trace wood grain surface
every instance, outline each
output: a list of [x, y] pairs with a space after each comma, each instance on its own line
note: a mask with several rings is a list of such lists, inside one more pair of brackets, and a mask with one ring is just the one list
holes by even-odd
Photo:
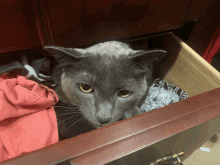
[[190, 2], [190, 0], [181, 1], [167, 0], [119, 0], [111, 0], [103, 1], [95, 0], [91, 1], [71, 0], [61, 1], [45, 0], [49, 17], [48, 18], [51, 25], [52, 33], [55, 45], [70, 47], [75, 47], [92, 44], [99, 42], [116, 39], [126, 38], [131, 37], [169, 30], [175, 29], [180, 27]]
[[186, 91], [189, 96], [194, 96], [213, 89], [218, 88], [220, 87], [220, 73], [199, 55], [191, 48], [189, 46], [173, 35], [179, 42], [181, 46], [181, 48], [177, 59], [174, 65], [169, 71], [165, 77], [165, 81], [166, 80], [171, 83], [182, 88], [182, 89]]
[[32, 48], [40, 48], [41, 46], [38, 35], [36, 29], [31, 8], [31, 5], [29, 0], [10, 0], [8, 1], [1, 1], [0, 6], [0, 38], [0, 53], [2, 53], [20, 50]]

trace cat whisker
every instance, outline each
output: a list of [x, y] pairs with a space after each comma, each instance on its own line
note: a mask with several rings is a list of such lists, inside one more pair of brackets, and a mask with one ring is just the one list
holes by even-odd
[[57, 110], [59, 111], [55, 111], [59, 114], [69, 113], [82, 114], [80, 111], [67, 110]]
[[79, 106], [68, 104], [70, 103], [65, 103], [67, 102], [60, 100], [70, 107], [74, 108], [79, 107]]
[[73, 116], [66, 119], [58, 123], [58, 125], [69, 119], [82, 115], [80, 114]]
[[71, 102], [68, 100], [63, 98], [62, 96], [58, 95], [60, 99], [65, 100], [63, 101]]
[[60, 109], [62, 110], [58, 110], [55, 112], [62, 112], [60, 113], [64, 112], [62, 113], [72, 112], [81, 114], [81, 112], [79, 111], [72, 110], [64, 109], [66, 110], [62, 109], [64, 110]]
[[60, 96], [59, 97], [60, 101], [61, 100], [65, 103], [71, 106], [77, 106], [78, 108], [78, 105], [74, 104]]
[[55, 107], [62, 108], [66, 108], [74, 110], [78, 110], [78, 107], [71, 107], [59, 106], [52, 106]]
[[70, 114], [82, 114], [78, 112], [70, 112], [72, 113], [67, 113], [56, 115], [57, 116], [65, 115]]
[[73, 105], [65, 102], [66, 101], [60, 100], [70, 107], [75, 108], [80, 106]]
[[[62, 133], [70, 128], [75, 124], [80, 121], [84, 119], [85, 118], [80, 118], [74, 122], [72, 123], [74, 124], [72, 124], [61, 132]], [[68, 121], [68, 123], [69, 123], [69, 122]]]
[[[80, 110], [79, 109], [75, 107], [75, 108], [70, 107], [58, 106], [51, 106], [47, 108], [53, 107], [56, 108], [60, 108], [59, 111], [66, 111], [71, 112], [69, 111], [76, 112], [80, 112]], [[62, 109], [63, 108], [65, 109]]]
[[64, 124], [66, 125], [73, 122], [75, 120], [77, 120], [82, 118], [84, 117], [79, 117], [78, 119], [76, 118], [69, 121]]

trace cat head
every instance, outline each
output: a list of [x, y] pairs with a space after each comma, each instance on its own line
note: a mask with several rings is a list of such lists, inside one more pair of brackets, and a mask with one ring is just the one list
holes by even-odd
[[160, 50], [153, 50], [149, 51], [143, 50], [132, 50], [127, 44], [116, 41], [111, 41], [98, 44], [85, 49], [73, 48], [66, 48], [54, 46], [46, 46], [45, 49], [49, 51], [58, 61], [63, 71], [61, 78], [61, 88], [66, 97], [74, 104], [78, 101], [80, 110], [82, 114], [88, 121], [92, 125], [96, 128], [113, 123], [122, 119], [131, 117], [141, 113], [139, 107], [140, 101], [146, 97], [146, 92], [151, 84], [152, 76], [152, 69], [154, 65], [159, 59], [163, 57], [166, 51]]

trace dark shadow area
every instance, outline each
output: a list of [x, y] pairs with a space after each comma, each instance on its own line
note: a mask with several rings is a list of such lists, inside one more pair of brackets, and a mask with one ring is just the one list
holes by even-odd
[[214, 68], [220, 72], [220, 49], [213, 58], [211, 64]]
[[180, 27], [182, 28], [179, 28], [173, 31], [173, 33], [177, 36], [183, 41], [187, 43], [189, 38], [196, 23], [196, 21], [190, 21], [186, 22], [183, 26]]
[[56, 164], [54, 165], [71, 165], [70, 160], [66, 160], [66, 161]]

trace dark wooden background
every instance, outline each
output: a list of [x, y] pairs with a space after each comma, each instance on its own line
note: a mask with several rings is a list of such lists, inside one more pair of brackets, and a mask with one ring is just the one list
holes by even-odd
[[[16, 51], [23, 50], [38, 49], [39, 51], [43, 51], [42, 47], [46, 45], [54, 45], [70, 47], [79, 47], [97, 43], [103, 41], [128, 38], [139, 36], [151, 35], [152, 34], [178, 30], [189, 22], [199, 20], [212, 13], [212, 10], [216, 5], [217, 0], [181, 0], [179, 1], [173, 0], [108, 0], [104, 1], [98, 0], [89, 1], [85, 0], [67, 0], [63, 1], [47, 0], [9, 0], [7, 1], [2, 1], [0, 5], [0, 53], [3, 54], [7, 53], [11, 54]], [[178, 33], [183, 36], [189, 36], [194, 26], [189, 29], [183, 29]]]

